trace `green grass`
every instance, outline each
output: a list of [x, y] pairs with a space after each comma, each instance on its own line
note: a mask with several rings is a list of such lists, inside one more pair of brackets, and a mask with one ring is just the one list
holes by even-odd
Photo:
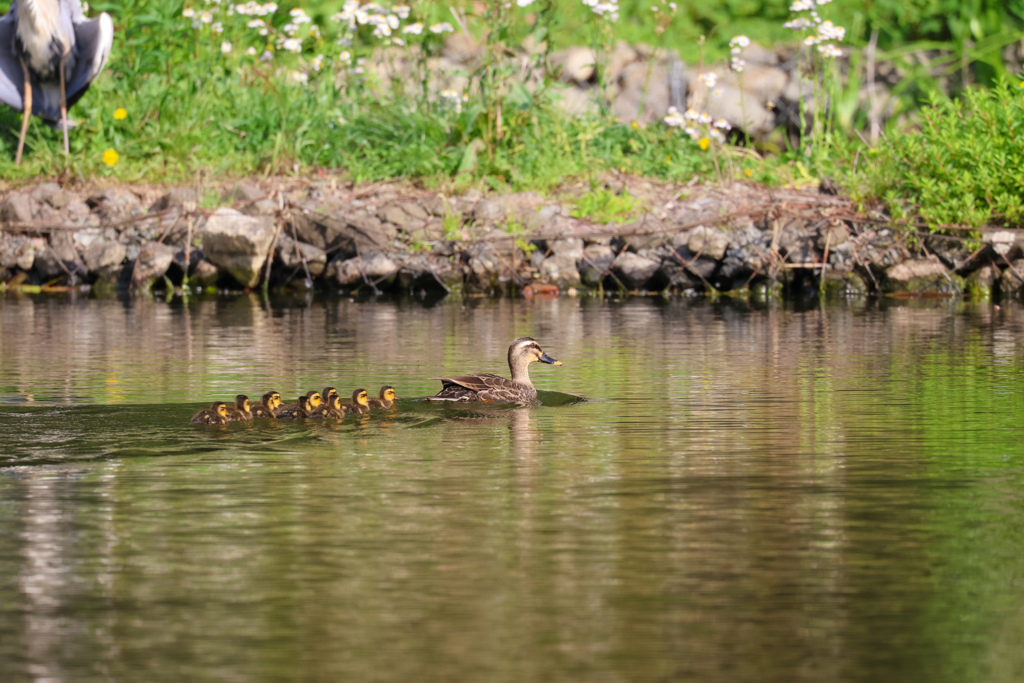
[[[842, 179], [862, 197], [884, 196], [894, 211], [922, 202], [922, 214], [931, 225], [999, 220], [1015, 225], [1020, 216], [1018, 132], [1021, 92], [1013, 88], [967, 91], [962, 102], [938, 99], [936, 83], [918, 67], [899, 87], [904, 108], [929, 95], [933, 102], [921, 112], [918, 131], [888, 130], [888, 141], [873, 154], [855, 137], [851, 127], [864, 123], [855, 77], [832, 92], [837, 128], [802, 150], [758, 155], [725, 145], [703, 150], [679, 130], [659, 124], [634, 129], [600, 114], [579, 118], [563, 114], [553, 83], [526, 90], [515, 77], [523, 64], [502, 46], [519, 46], [528, 36], [553, 48], [584, 42], [605, 49], [619, 39], [678, 51], [688, 60], [724, 58], [729, 37], [742, 32], [765, 45], [794, 35], [780, 25], [789, 15], [787, 3], [731, 0], [716, 4], [682, 2], [676, 15], [661, 0], [621, 1], [621, 18], [615, 25], [597, 19], [580, 1], [539, 0], [525, 9], [498, 2], [460, 3], [469, 31], [490, 41], [484, 65], [472, 76], [476, 85], [457, 106], [439, 95], [427, 61], [441, 53], [444, 36], [402, 34], [411, 48], [412, 75], [401, 83], [383, 82], [349, 71], [381, 44], [366, 25], [346, 34], [350, 43], [339, 45], [343, 27], [329, 18], [343, 3], [311, 1], [305, 7], [323, 33], [313, 37], [303, 24], [301, 54], [276, 49], [269, 63], [245, 53], [279, 47], [293, 2], [283, 2], [271, 19], [268, 38], [245, 26], [250, 17], [226, 15], [227, 6], [187, 0], [183, 7], [216, 10], [225, 30], [217, 35], [207, 23], [194, 30], [179, 1], [110, 0], [93, 3], [92, 12], [107, 11], [115, 17], [115, 44], [106, 70], [71, 113], [80, 126], [73, 132], [70, 164], [64, 159], [60, 133], [32, 122], [23, 167], [12, 165], [21, 115], [0, 107], [0, 177], [15, 181], [64, 173], [69, 178], [113, 177], [127, 182], [189, 182], [199, 173], [213, 178], [314, 172], [317, 168], [339, 169], [356, 181], [402, 178], [433, 187], [551, 191], [571, 179], [597, 179], [610, 170], [670, 181], [752, 179], [772, 184], [811, 183], [824, 174]], [[994, 57], [1021, 22], [1017, 6], [940, 0], [859, 4], [838, 0], [821, 11], [846, 24], [854, 44], [878, 31], [881, 56], [910, 65], [916, 47], [950, 47], [952, 58], [967, 59], [976, 77], [994, 82], [1005, 75]], [[446, 2], [418, 4], [408, 21], [458, 23]], [[603, 220], [616, 220], [614, 202], [595, 195], [576, 209]], [[107, 149], [119, 154], [113, 167], [102, 161]], [[317, 54], [325, 56], [321, 71], [311, 68]], [[113, 118], [118, 106], [129, 112], [123, 121]], [[307, 83], [296, 82], [290, 74], [301, 70]], [[231, 41], [232, 51], [223, 55], [220, 42]], [[353, 61], [338, 61], [343, 49]], [[947, 14], [934, 15], [936, 2]]]

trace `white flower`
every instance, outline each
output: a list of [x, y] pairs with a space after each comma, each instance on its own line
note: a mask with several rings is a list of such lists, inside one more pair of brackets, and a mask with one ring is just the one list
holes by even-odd
[[318, 54], [312, 61], [312, 66], [313, 70], [318, 72], [321, 70], [324, 58], [322, 54]]
[[405, 41], [401, 38], [396, 37], [392, 38], [392, 40], [393, 45], [401, 46], [405, 46]]
[[400, 19], [404, 20], [408, 18], [410, 14], [411, 8], [407, 5], [395, 5], [392, 10]]
[[691, 127], [687, 127], [683, 130], [693, 139], [696, 140], [700, 136], [700, 132], [698, 129]]
[[789, 8], [791, 12], [798, 12], [810, 10], [814, 9], [815, 4], [813, 0], [795, 0]]
[[407, 34], [421, 34], [424, 28], [424, 24], [421, 22], [415, 22], [417, 23], [409, 24], [402, 28], [402, 33]]
[[195, 18], [196, 14], [194, 10], [190, 8], [187, 8], [182, 10], [182, 16], [185, 18]]
[[698, 118], [698, 122], [702, 124], [709, 124], [712, 120], [710, 116], [706, 112], [701, 112]]
[[302, 44], [301, 41], [293, 38], [289, 38], [284, 40], [281, 46], [285, 50], [293, 52], [301, 52], [302, 48]]
[[737, 47], [741, 49], [744, 49], [750, 45], [750, 39], [745, 35], [741, 34], [736, 36], [731, 39], [729, 43], [730, 47]]
[[304, 84], [308, 83], [308, 74], [304, 72], [293, 70], [289, 72], [289, 76], [293, 81]]
[[677, 108], [673, 106], [674, 107], [669, 107], [667, 114], [664, 118], [664, 122], [671, 127], [682, 127], [685, 123], [685, 118], [678, 112]]
[[831, 40], [842, 41], [845, 36], [845, 28], [841, 26], [836, 26], [830, 21], [826, 20], [818, 26], [818, 37], [822, 40]]
[[686, 119], [695, 121], [699, 118], [699, 114], [696, 110], [692, 108], [688, 108], [685, 114]]
[[251, 56], [255, 56], [257, 55], [257, 51], [255, 47], [250, 46], [246, 51], [245, 55]]
[[516, 0], [517, 4], [520, 8], [524, 8], [532, 4], [536, 1], [534, 0]]
[[282, 31], [289, 36], [293, 36], [298, 30], [298, 26], [293, 23], [287, 23], [282, 27]]
[[720, 130], [716, 129], [710, 129], [709, 135], [712, 139], [720, 143], [725, 142], [725, 136]]
[[210, 24], [213, 19], [211, 12], [203, 12], [199, 17], [200, 21], [205, 24]]
[[223, 33], [223, 26], [221, 22], [214, 22], [211, 26], [212, 32], [218, 34]]
[[824, 56], [833, 58], [842, 56], [842, 50], [830, 43], [818, 46], [819, 52]]
[[308, 23], [313, 20], [307, 15], [303, 9], [297, 7], [290, 10], [289, 14], [293, 19], [294, 23], [299, 24]]
[[730, 123], [724, 119], [719, 119], [714, 121], [712, 125], [715, 128], [726, 130], [731, 130], [732, 127]]
[[442, 22], [430, 26], [429, 30], [435, 34], [440, 34], [448, 32], [453, 32], [454, 30], [453, 26], [447, 22]]
[[804, 30], [812, 27], [812, 23], [807, 17], [799, 17], [783, 24], [783, 27], [795, 30]]
[[249, 28], [262, 28], [266, 26], [264, 19], [256, 18], [248, 21], [247, 26]]
[[397, 30], [400, 26], [400, 22], [399, 17], [393, 14], [387, 16], [386, 20], [389, 27], [393, 30]]
[[342, 51], [339, 55], [339, 61], [344, 62], [342, 63], [347, 63], [351, 62], [351, 56], [350, 52], [346, 51]]
[[708, 88], [714, 88], [717, 83], [717, 75], [713, 72], [707, 72], [699, 74], [698, 79]]
[[804, 45], [809, 47], [818, 43], [821, 39], [816, 36], [807, 36], [804, 40]]
[[227, 55], [231, 53], [233, 47], [231, 42], [227, 41], [223, 41], [220, 46], [220, 50], [222, 54]]
[[265, 62], [273, 60], [273, 54], [269, 50], [265, 50], [260, 56], [260, 61]]

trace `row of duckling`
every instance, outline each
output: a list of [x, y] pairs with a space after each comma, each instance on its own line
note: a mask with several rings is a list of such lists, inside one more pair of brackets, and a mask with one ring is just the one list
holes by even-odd
[[397, 400], [395, 389], [388, 384], [380, 388], [378, 399], [369, 397], [365, 389], [357, 389], [352, 393], [351, 402], [343, 402], [334, 387], [325, 387], [322, 392], [310, 391], [291, 404], [284, 404], [279, 392], [273, 391], [263, 394], [259, 403], [254, 406], [246, 395], [237, 395], [234, 406], [221, 401], [214, 402], [209, 408], [201, 410], [192, 417], [191, 424], [224, 424], [234, 421], [250, 421], [256, 418], [287, 419], [341, 419], [350, 414], [367, 414], [373, 409], [390, 410], [395, 407]]

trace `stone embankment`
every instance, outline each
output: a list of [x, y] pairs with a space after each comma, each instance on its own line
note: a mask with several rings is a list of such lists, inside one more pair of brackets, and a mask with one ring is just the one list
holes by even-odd
[[331, 179], [314, 182], [283, 180], [261, 185], [247, 180], [217, 189], [116, 187], [79, 191], [45, 183], [0, 197], [0, 280], [7, 288], [82, 288], [98, 293], [188, 288], [244, 289], [262, 286], [369, 294], [388, 292], [421, 296], [579, 293], [587, 290], [687, 294], [731, 292], [768, 296], [817, 290], [850, 295], [893, 294], [902, 296], [1017, 293], [1024, 284], [1024, 239], [1011, 230], [985, 230], [979, 242], [948, 236], [921, 235], [893, 227], [884, 215], [858, 213], [848, 200], [817, 190], [774, 190], [751, 184], [691, 187], [658, 185], [639, 179], [610, 178], [608, 188], [642, 199], [644, 209], [617, 223], [600, 223], [577, 214], [571, 193], [552, 201], [533, 193], [486, 197], [474, 192], [456, 197], [393, 184], [356, 185]]

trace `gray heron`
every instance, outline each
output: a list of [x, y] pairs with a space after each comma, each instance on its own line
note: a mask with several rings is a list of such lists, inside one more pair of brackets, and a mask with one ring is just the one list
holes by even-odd
[[86, 19], [80, 0], [17, 0], [11, 3], [9, 12], [0, 19], [0, 102], [24, 113], [15, 164], [20, 165], [30, 115], [36, 115], [53, 129], [63, 128], [65, 153], [69, 155], [67, 110], [79, 100], [102, 69], [112, 46], [113, 26], [110, 16], [104, 12], [94, 19]]

